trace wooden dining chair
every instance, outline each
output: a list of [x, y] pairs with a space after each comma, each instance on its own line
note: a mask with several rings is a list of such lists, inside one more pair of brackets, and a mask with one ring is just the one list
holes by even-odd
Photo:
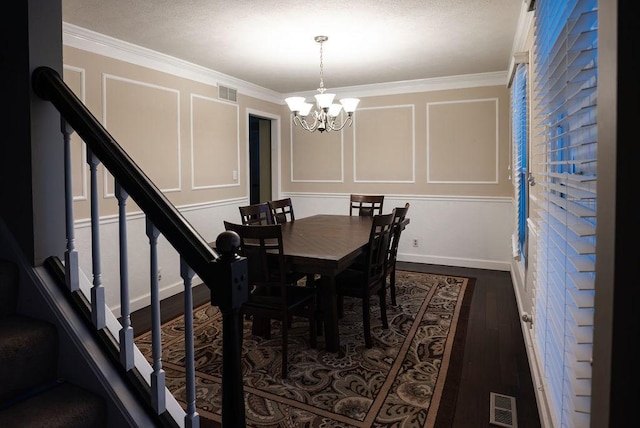
[[396, 295], [395, 278], [397, 254], [401, 233], [406, 227], [406, 217], [410, 204], [407, 202], [404, 207], [395, 207], [392, 212], [393, 216], [390, 243], [386, 258], [386, 275], [389, 279], [389, 284], [391, 303], [392, 305], [396, 305]]
[[274, 221], [274, 223], [279, 224], [285, 223], [289, 221], [295, 221], [295, 217], [292, 202], [290, 198], [285, 198], [283, 199], [268, 201], [269, 206], [271, 211], [271, 215]]
[[271, 210], [267, 202], [263, 202], [239, 207], [242, 223], [244, 225], [265, 225], [274, 223], [271, 214]]
[[370, 216], [382, 214], [384, 195], [368, 195], [350, 194], [350, 215]]
[[317, 313], [316, 292], [313, 288], [296, 286], [288, 281], [286, 275], [287, 269], [285, 256], [283, 250], [282, 229], [281, 225], [244, 225], [236, 224], [224, 221], [225, 230], [235, 232], [239, 235], [241, 242], [239, 250], [240, 255], [246, 257], [248, 262], [248, 274], [249, 292], [247, 300], [242, 307], [243, 313], [252, 317], [255, 331], [256, 323], [264, 323], [272, 319], [279, 320], [281, 325], [282, 343], [282, 377], [287, 379], [288, 371], [288, 333], [290, 322], [294, 316], [307, 318], [309, 322], [309, 339], [311, 348], [317, 347], [316, 332], [316, 317]]
[[384, 215], [374, 215], [366, 254], [366, 262], [362, 267], [352, 266], [337, 275], [335, 279], [336, 285], [339, 318], [343, 316], [344, 297], [358, 298], [362, 300], [362, 314], [365, 342], [366, 348], [372, 348], [370, 317], [370, 297], [378, 295], [380, 302], [380, 314], [383, 328], [387, 330], [388, 324], [386, 310], [386, 284], [385, 263], [388, 250], [393, 219], [393, 213]]
[[[283, 224], [283, 223], [295, 221], [295, 216], [291, 199], [289, 198], [269, 201], [267, 203], [270, 209], [272, 219], [275, 224]], [[289, 278], [298, 280], [306, 277], [306, 286], [313, 286], [315, 283], [315, 276], [312, 274], [307, 274], [290, 271], [288, 274]]]

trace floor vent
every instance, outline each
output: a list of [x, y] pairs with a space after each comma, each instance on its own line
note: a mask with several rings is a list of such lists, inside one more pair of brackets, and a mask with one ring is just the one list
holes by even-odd
[[493, 393], [490, 393], [490, 424], [497, 426], [511, 428], [517, 428], [517, 417], [515, 397]]
[[218, 85], [218, 95], [220, 99], [229, 100], [227, 101], [237, 102], [237, 89], [235, 89], [227, 87], [220, 85]]

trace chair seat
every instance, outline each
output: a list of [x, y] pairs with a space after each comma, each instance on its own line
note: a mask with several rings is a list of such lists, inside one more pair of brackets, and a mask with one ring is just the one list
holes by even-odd
[[309, 277], [307, 274], [299, 272], [293, 271], [287, 271], [286, 276], [287, 282], [294, 284], [298, 282], [300, 280], [306, 278], [308, 279]]
[[335, 279], [336, 285], [336, 291], [339, 296], [344, 296], [362, 298], [364, 290], [368, 290], [366, 294], [370, 296], [378, 293], [383, 287], [385, 278], [381, 274], [376, 281], [376, 279], [370, 279], [370, 282], [367, 284], [366, 266], [365, 269], [350, 268], [340, 273]]
[[363, 284], [366, 279], [366, 275], [365, 271], [366, 267], [364, 265], [362, 270], [354, 266], [345, 270], [336, 276], [335, 280], [336, 284], [336, 290], [338, 295], [354, 297], [361, 297], [363, 292], [362, 290]]
[[[309, 275], [304, 273], [295, 271], [288, 269], [285, 275], [287, 283], [292, 284], [296, 284], [300, 280], [305, 278], [309, 279]], [[279, 280], [279, 270], [277, 261], [277, 257], [274, 256], [272, 261], [272, 266], [271, 270], [272, 280], [275, 281]]]
[[[287, 307], [290, 312], [301, 307], [307, 308], [314, 303], [315, 295], [315, 290], [310, 288], [293, 285], [289, 285], [286, 289], [287, 296]], [[279, 294], [268, 295], [264, 293], [265, 289], [261, 288], [249, 294], [249, 300], [244, 305], [245, 307], [249, 306], [258, 309], [258, 308], [271, 311], [279, 311], [282, 305], [282, 300]]]

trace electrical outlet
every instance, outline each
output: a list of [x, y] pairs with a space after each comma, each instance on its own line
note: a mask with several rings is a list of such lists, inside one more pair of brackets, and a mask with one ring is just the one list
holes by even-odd
[[158, 268], [157, 275], [158, 282], [160, 282], [162, 279], [162, 269], [160, 268]]
[[419, 246], [418, 239], [413, 239], [413, 247], [417, 247]]

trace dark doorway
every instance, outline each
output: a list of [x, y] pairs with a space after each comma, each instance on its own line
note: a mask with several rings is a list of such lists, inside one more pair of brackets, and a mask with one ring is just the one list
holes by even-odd
[[271, 199], [271, 120], [251, 115], [249, 117], [249, 166], [250, 172], [249, 181], [250, 203], [253, 204], [267, 201]]

